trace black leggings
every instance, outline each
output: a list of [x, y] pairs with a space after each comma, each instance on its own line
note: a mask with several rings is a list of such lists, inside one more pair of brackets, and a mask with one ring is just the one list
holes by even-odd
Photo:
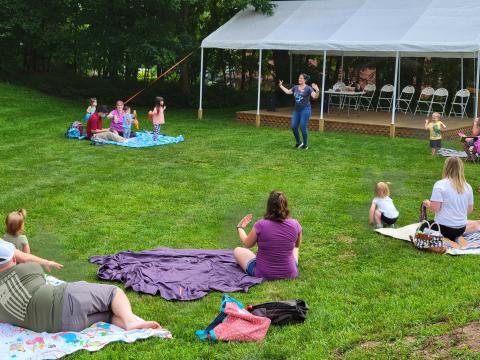
[[[454, 228], [446, 226], [439, 224], [441, 234], [446, 238], [452, 240], [450, 241], [455, 241], [456, 238], [464, 234], [466, 227], [467, 226], [464, 226], [460, 228]], [[422, 231], [426, 226], [426, 224], [424, 224], [421, 228]], [[432, 220], [428, 223], [432, 224], [435, 222]], [[436, 226], [435, 227], [434, 225], [433, 230], [438, 230]]]

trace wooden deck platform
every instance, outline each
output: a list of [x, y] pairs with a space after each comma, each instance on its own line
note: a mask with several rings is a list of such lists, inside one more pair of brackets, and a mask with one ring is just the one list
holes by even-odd
[[[309, 126], [309, 130], [315, 130], [336, 132], [357, 133], [376, 135], [390, 136], [391, 126], [391, 113], [370, 111], [351, 111], [349, 118], [346, 111], [335, 109], [324, 115], [323, 128], [319, 116], [319, 110], [317, 106], [313, 111]], [[428, 138], [428, 133], [424, 128], [424, 124], [426, 115], [418, 115], [398, 113], [396, 118], [395, 129], [395, 136], [410, 138], [419, 138], [423, 139]], [[281, 127], [290, 128], [292, 108], [281, 108], [274, 112], [263, 110], [260, 111], [260, 126]], [[451, 117], [443, 120], [447, 128], [442, 134], [444, 139], [457, 139], [459, 130], [469, 134], [472, 127], [472, 119]], [[255, 124], [256, 118], [256, 110], [249, 110], [236, 112], [236, 120], [242, 123]]]

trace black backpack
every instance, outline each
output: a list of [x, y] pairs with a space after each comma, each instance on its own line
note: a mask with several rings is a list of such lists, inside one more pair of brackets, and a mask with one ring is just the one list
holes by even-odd
[[298, 300], [293, 300], [269, 302], [246, 307], [251, 313], [257, 316], [266, 317], [270, 319], [272, 325], [281, 325], [301, 323], [305, 321], [309, 307], [303, 300], [297, 299]]

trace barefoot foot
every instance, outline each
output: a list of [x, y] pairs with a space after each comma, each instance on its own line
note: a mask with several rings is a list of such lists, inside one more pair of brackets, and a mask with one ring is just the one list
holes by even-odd
[[142, 329], [160, 329], [161, 327], [159, 323], [154, 321], [135, 320], [130, 322], [126, 323], [125, 329], [127, 330]]

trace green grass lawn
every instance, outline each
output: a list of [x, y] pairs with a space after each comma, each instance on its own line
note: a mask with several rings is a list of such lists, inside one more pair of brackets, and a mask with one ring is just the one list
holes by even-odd
[[[269, 191], [276, 189], [286, 192], [293, 215], [303, 225], [304, 239], [300, 253], [300, 276], [297, 280], [268, 282], [254, 287], [247, 293], [232, 294], [241, 302], [251, 304], [277, 299], [303, 298], [311, 308], [307, 321], [299, 326], [271, 327], [264, 342], [249, 344], [229, 343], [211, 344], [198, 342], [194, 331], [205, 327], [217, 314], [222, 293], [212, 293], [197, 302], [169, 302], [160, 298], [127, 291], [135, 311], [142, 317], [157, 320], [175, 335], [172, 341], [152, 339], [131, 344], [113, 344], [92, 355], [82, 351], [71, 357], [77, 359], [108, 359], [113, 358], [172, 359], [205, 358], [239, 359], [402, 358], [415, 356], [431, 336], [447, 333], [453, 329], [480, 318], [480, 256], [450, 257], [417, 252], [408, 243], [390, 240], [375, 234], [368, 225], [368, 213], [375, 181], [390, 181], [393, 199], [401, 214], [399, 225], [405, 225], [417, 221], [419, 202], [429, 196], [434, 182], [441, 178], [443, 158], [431, 158], [427, 141], [360, 135], [311, 132], [309, 151], [294, 150], [292, 133], [286, 129], [257, 128], [234, 123], [234, 109], [205, 111], [203, 121], [196, 121], [196, 110], [168, 109], [162, 131], [170, 135], [184, 134], [185, 143], [145, 149], [133, 149], [111, 146], [92, 146], [86, 141], [66, 140], [63, 135], [69, 122], [82, 117], [85, 104], [51, 98], [30, 90], [0, 83], [0, 180], [0, 215], [24, 206], [28, 211], [26, 231], [34, 254], [64, 262], [66, 269], [53, 275], [69, 281], [85, 280], [94, 282], [97, 266], [87, 263], [88, 256], [159, 247], [232, 249], [240, 244], [234, 227], [241, 217], [252, 211], [256, 220], [262, 216]], [[466, 179], [475, 187], [479, 185], [478, 167], [466, 164]], [[450, 356], [467, 357], [475, 355], [468, 349], [450, 350]], [[459, 148], [456, 142], [446, 142], [446, 147]], [[367, 342], [375, 342], [376, 346], [361, 346]], [[471, 218], [480, 218], [476, 210]]]

